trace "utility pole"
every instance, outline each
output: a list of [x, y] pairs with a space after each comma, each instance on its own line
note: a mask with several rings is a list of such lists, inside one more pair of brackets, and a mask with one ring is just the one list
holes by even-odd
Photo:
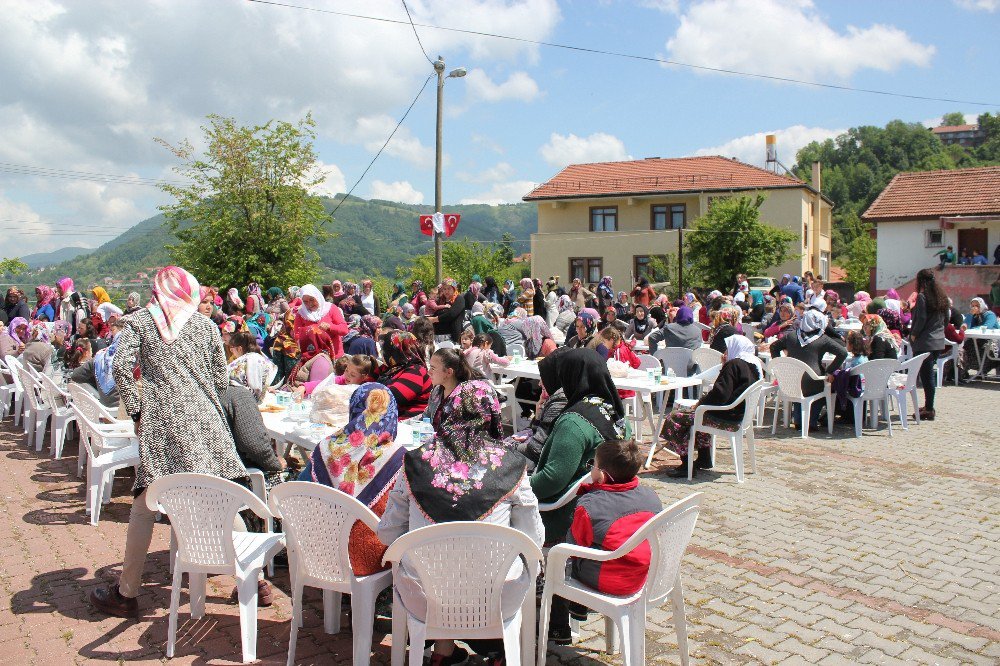
[[[437, 103], [436, 126], [435, 155], [435, 197], [434, 201], [435, 213], [438, 214], [442, 212], [442, 132], [444, 76], [445, 66], [443, 58], [439, 55], [438, 59], [433, 64], [437, 77]], [[435, 269], [436, 281], [440, 285], [443, 276], [442, 253], [442, 232], [434, 225], [434, 232]]]
[[683, 244], [683, 226], [678, 229], [678, 293], [679, 297], [683, 297], [684, 293], [683, 268], [684, 267]]

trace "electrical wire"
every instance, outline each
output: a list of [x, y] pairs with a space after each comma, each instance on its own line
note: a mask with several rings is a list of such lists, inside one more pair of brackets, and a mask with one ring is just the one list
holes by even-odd
[[404, 9], [417, 42], [424, 56], [433, 67], [434, 62], [432, 61], [424, 48], [409, 10], [407, 5], [406, 0], [401, 0]]
[[351, 188], [337, 204], [331, 212], [330, 217], [332, 218], [340, 207], [350, 196], [366, 175], [392, 139], [426, 88], [427, 85], [434, 76], [434, 74], [430, 74], [426, 79], [415, 97], [383, 144], [364, 170], [361, 175]]
[[97, 173], [10, 163], [0, 162], [0, 173], [81, 180], [112, 184], [143, 185], [159, 187], [164, 184], [183, 185], [182, 182], [128, 175]]
[[[655, 63], [662, 65], [670, 65], [697, 70], [829, 89], [919, 100], [992, 107], [1000, 106], [997, 102], [985, 102], [926, 96], [818, 82], [792, 78], [689, 63], [651, 56], [605, 50], [531, 39], [481, 31], [429, 24], [416, 24], [411, 21], [415, 31], [416, 26], [446, 31], [518, 42], [593, 54]], [[382, 17], [371, 16], [313, 7], [303, 6], [271, 0], [246, 0], [252, 3], [327, 14], [359, 19], [406, 25], [404, 21]]]

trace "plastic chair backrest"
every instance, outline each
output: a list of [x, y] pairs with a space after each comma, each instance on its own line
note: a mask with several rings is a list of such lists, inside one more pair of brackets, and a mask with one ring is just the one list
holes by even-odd
[[319, 580], [337, 583], [348, 582], [353, 573], [348, 550], [350, 534], [355, 522], [359, 521], [375, 531], [379, 519], [370, 509], [351, 496], [328, 486], [311, 482], [293, 481], [274, 486], [268, 498], [268, 504], [275, 516], [281, 520], [290, 548], [296, 552], [299, 564], [306, 575]]
[[92, 428], [99, 428], [102, 424], [102, 411], [96, 398], [80, 385], [71, 382], [67, 387], [71, 397], [71, 403], [76, 409], [78, 413], [85, 421], [88, 426]]
[[64, 392], [58, 387], [50, 376], [43, 373], [40, 378], [41, 389], [46, 402], [51, 408], [57, 408], [66, 404], [66, 398]]
[[883, 399], [887, 395], [889, 379], [891, 375], [899, 370], [900, 364], [897, 359], [877, 359], [865, 362], [851, 369], [850, 374], [854, 376], [859, 375], [864, 377], [865, 388], [859, 399]]
[[539, 503], [539, 511], [543, 512], [556, 510], [566, 505], [577, 496], [580, 486], [589, 481], [591, 477], [589, 473], [576, 480], [556, 501], [549, 503]]
[[702, 347], [692, 351], [692, 362], [702, 370], [722, 363], [722, 353], [708, 347]]
[[699, 514], [702, 493], [695, 493], [665, 509], [652, 518], [615, 551], [616, 557], [620, 557], [632, 551], [644, 541], [648, 541], [651, 549], [650, 566], [646, 584], [646, 592], [647, 600], [654, 602], [668, 594], [673, 588], [676, 582], [682, 556], [689, 542]]
[[639, 362], [638, 370], [657, 369], [663, 369], [659, 359], [649, 354], [638, 354]]
[[525, 349], [523, 344], [517, 343], [512, 344], [507, 344], [507, 355], [510, 356], [519, 355], [523, 357], [526, 355]]
[[810, 374], [810, 368], [800, 360], [788, 357], [772, 358], [768, 368], [778, 383], [779, 393], [783, 396], [796, 399], [804, 397], [801, 385], [802, 377]]
[[41, 398], [39, 382], [30, 374], [24, 366], [18, 366], [17, 372], [27, 400], [32, 409], [44, 408], [46, 406]]
[[236, 557], [233, 539], [233, 522], [237, 514], [246, 506], [263, 519], [273, 517], [266, 505], [248, 489], [231, 481], [208, 475], [192, 473], [181, 473], [158, 477], [146, 490], [146, 502], [150, 510], [159, 511], [169, 516], [172, 528], [177, 539], [177, 553], [180, 560], [201, 567], [227, 567], [235, 565]]
[[752, 427], [752, 424], [760, 398], [760, 394], [767, 383], [763, 378], [750, 386], [736, 399], [736, 404], [744, 404], [744, 413], [741, 426], [744, 431], [748, 428]]
[[480, 522], [461, 521], [426, 526], [405, 534], [394, 542], [385, 553], [383, 562], [392, 562], [394, 577], [398, 575], [398, 563], [405, 555], [408, 570], [416, 575], [425, 594], [427, 602], [426, 625], [438, 629], [460, 629], [473, 632], [502, 626], [501, 594], [508, 574], [516, 559], [522, 558], [529, 564], [541, 562], [542, 551], [527, 535], [510, 527]]
[[665, 370], [673, 369], [674, 373], [679, 377], [687, 377], [689, 368], [692, 364], [692, 359], [693, 351], [689, 349], [681, 347], [667, 347], [656, 351], [654, 356], [663, 362]]
[[16, 391], [19, 392], [23, 391], [23, 386], [20, 379], [19, 372], [21, 365], [19, 361], [14, 357], [9, 355], [5, 357], [4, 361], [10, 372]]

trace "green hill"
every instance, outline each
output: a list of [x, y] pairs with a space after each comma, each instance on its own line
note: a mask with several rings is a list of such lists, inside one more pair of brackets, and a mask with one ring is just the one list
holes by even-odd
[[[321, 259], [323, 280], [335, 275], [356, 277], [378, 274], [393, 278], [397, 267], [432, 249], [430, 238], [419, 233], [418, 216], [432, 212], [432, 206], [417, 206], [378, 200], [367, 201], [352, 197], [340, 207], [335, 218], [326, 228], [335, 236], [315, 247]], [[135, 281], [137, 273], [168, 264], [170, 259], [166, 246], [175, 242], [174, 236], [163, 224], [164, 216], [158, 215], [141, 222], [113, 240], [85, 255], [18, 277], [17, 281], [33, 288], [36, 284], [50, 284], [63, 275], [72, 276], [79, 286], [102, 283], [105, 277]], [[537, 212], [534, 204], [519, 203], [499, 206], [479, 205], [455, 205], [446, 207], [446, 211], [463, 215], [460, 226], [453, 239], [499, 240], [505, 232], [516, 238], [515, 252], [528, 252], [528, 236], [537, 230]], [[324, 198], [324, 205], [329, 212], [336, 206], [336, 200]]]

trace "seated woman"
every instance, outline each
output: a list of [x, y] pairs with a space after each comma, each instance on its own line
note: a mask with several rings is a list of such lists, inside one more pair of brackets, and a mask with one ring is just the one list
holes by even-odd
[[[264, 425], [262, 416], [258, 408], [258, 399], [252, 390], [238, 380], [231, 377], [231, 384], [219, 393], [219, 400], [234, 440], [237, 453], [245, 467], [260, 469], [264, 474], [266, 488], [270, 488], [286, 480], [284, 475], [285, 465], [284, 460], [277, 455], [271, 444], [271, 437]], [[254, 515], [250, 520], [251, 531], [259, 532], [263, 530], [263, 523]]]
[[876, 314], [868, 314], [865, 319], [862, 330], [868, 342], [867, 347], [867, 356], [868, 360], [885, 359], [897, 359], [900, 351], [900, 341], [891, 333], [882, 317]]
[[[970, 312], [964, 316], [963, 330], [983, 327], [988, 330], [1000, 329], [1000, 321], [995, 313], [988, 309], [983, 299], [977, 297], [970, 300]], [[982, 339], [966, 338], [964, 344], [965, 369], [972, 368], [978, 370], [978, 359], [986, 356], [992, 346], [994, 356], [996, 356], [996, 342]], [[996, 361], [988, 360], [983, 365], [984, 375], [999, 365]], [[977, 356], [977, 348], [980, 356]]]
[[[431, 442], [404, 455], [403, 479], [390, 490], [388, 505], [379, 523], [378, 538], [387, 546], [406, 533], [428, 525], [456, 521], [479, 521], [512, 527], [521, 531], [541, 546], [543, 529], [537, 501], [525, 474], [526, 462], [522, 455], [503, 446], [499, 404], [493, 390], [486, 382], [475, 380], [454, 384], [435, 415], [436, 435]], [[534, 592], [534, 582], [518, 559], [509, 572], [501, 593], [501, 610], [505, 619], [517, 612], [527, 594]], [[394, 581], [396, 592], [407, 611], [419, 619], [426, 617], [426, 598], [405, 556], [400, 563], [400, 577]], [[429, 662], [434, 666], [462, 663], [468, 654], [449, 640], [437, 640]], [[441, 351], [457, 355], [453, 350], [439, 350], [431, 360], [431, 375], [437, 385], [453, 384], [453, 378], [443, 368]], [[502, 642], [495, 640], [465, 641], [480, 654], [494, 654], [490, 663], [501, 663]]]
[[343, 338], [344, 352], [351, 355], [358, 354], [363, 354], [374, 357], [378, 357], [378, 350], [375, 342], [380, 333], [382, 322], [379, 318], [373, 315], [366, 315], [362, 316], [353, 315], [349, 316], [349, 333]]
[[320, 291], [313, 285], [307, 284], [301, 288], [300, 293], [303, 302], [296, 312], [293, 329], [293, 335], [300, 351], [299, 362], [289, 374], [290, 382], [296, 386], [306, 381], [315, 381], [329, 376], [332, 360], [344, 355], [342, 338], [347, 332], [347, 326], [340, 308], [325, 301]]
[[598, 326], [598, 331], [602, 331], [609, 326], [617, 328], [620, 332], [624, 333], [627, 328], [626, 322], [620, 321], [617, 317], [617, 312], [613, 306], [607, 306], [604, 310]]
[[47, 373], [51, 365], [51, 360], [54, 350], [51, 344], [48, 329], [44, 323], [35, 323], [30, 326], [29, 339], [20, 355], [21, 362], [27, 364], [40, 373]]
[[607, 358], [607, 347], [595, 335], [597, 324], [596, 319], [590, 314], [582, 311], [575, 321], [575, 334], [566, 342], [566, 347], [573, 349], [580, 348], [586, 348], [595, 349], [602, 358]]
[[[825, 315], [813, 309], [804, 311], [797, 329], [787, 332], [770, 346], [771, 358], [777, 358], [783, 350], [790, 357], [803, 362], [819, 375], [828, 375], [828, 381], [832, 381], [833, 372], [838, 369], [847, 357], [848, 353], [844, 345], [837, 339], [825, 334], [827, 319]], [[801, 381], [802, 395], [811, 396], [823, 391], [823, 380], [816, 380], [804, 375]], [[812, 412], [809, 416], [809, 430], [817, 428], [823, 404], [822, 399], [813, 403]], [[801, 423], [801, 407], [796, 403], [793, 407], [793, 415], [796, 423]], [[826, 352], [833, 355], [835, 359], [825, 368], [820, 364]]]
[[237, 332], [230, 335], [229, 352], [233, 359], [228, 366], [229, 375], [232, 382], [239, 384], [250, 390], [257, 402], [262, 403], [278, 371], [277, 366], [260, 352], [255, 335], [249, 332]]
[[525, 350], [527, 358], [532, 359], [545, 357], [557, 348], [552, 338], [551, 332], [544, 318], [537, 315], [526, 317], [523, 324], [523, 330], [525, 334]]
[[384, 364], [377, 381], [382, 384], [391, 392], [396, 403], [400, 419], [405, 419], [422, 414], [426, 408], [431, 390], [431, 381], [424, 359], [424, 347], [413, 334], [400, 331], [391, 331], [381, 337]]
[[[609, 326], [598, 334], [601, 339], [604, 346], [608, 348], [607, 359], [614, 359], [628, 365], [633, 369], [638, 369], [641, 363], [639, 358], [634, 352], [631, 347], [624, 339], [621, 332], [617, 329]], [[635, 396], [635, 392], [631, 390], [618, 390], [619, 398], [626, 399], [630, 399]]]
[[[655, 321], [649, 315], [647, 306], [641, 305], [636, 305], [632, 319], [627, 326], [623, 336], [627, 339], [643, 340], [656, 329]], [[619, 319], [624, 319], [620, 316]]]
[[[332, 487], [357, 499], [380, 517], [385, 513], [390, 491], [402, 466], [405, 450], [396, 439], [399, 419], [395, 400], [389, 390], [379, 383], [369, 382], [359, 386], [350, 397], [348, 423], [343, 429], [323, 440], [313, 450], [308, 465], [299, 476], [300, 480], [311, 481]], [[355, 523], [351, 531], [348, 548], [354, 574], [360, 576], [373, 574], [383, 569], [381, 561], [386, 548], [372, 530], [360, 523]]]
[[539, 361], [538, 366], [542, 391], [536, 410], [528, 428], [511, 436], [507, 442], [526, 457], [528, 473], [533, 472], [549, 434], [566, 407], [566, 396], [558, 375], [557, 358], [569, 350], [563, 346]]
[[694, 325], [694, 315], [691, 309], [685, 306], [678, 308], [672, 322], [666, 321], [663, 326], [652, 331], [647, 339], [650, 354], [655, 354], [661, 342], [665, 347], [681, 347], [693, 350], [701, 348], [703, 342], [701, 329]]
[[527, 317], [526, 312], [521, 308], [517, 308], [511, 316], [501, 321], [497, 327], [497, 331], [504, 342], [505, 349], [510, 350], [512, 346], [519, 345], [526, 348], [526, 333], [524, 327], [524, 322]]
[[564, 335], [568, 335], [571, 327], [576, 318], [576, 314], [573, 301], [567, 294], [560, 296], [557, 302], [557, 308], [558, 312], [553, 327], [561, 331]]
[[[678, 409], [671, 413], [664, 422], [661, 436], [668, 441], [666, 445], [681, 458], [680, 465], [669, 473], [672, 477], [687, 478], [688, 448], [691, 430], [694, 420], [694, 409], [699, 405], [725, 405], [734, 401], [750, 386], [763, 377], [763, 370], [752, 343], [743, 335], [735, 334], [725, 339], [726, 351], [723, 356], [723, 365], [712, 389], [703, 395], [691, 409]], [[712, 412], [705, 415], [705, 425], [733, 432], [738, 429], [744, 416], [744, 404], [723, 412]], [[697, 433], [695, 443], [698, 454], [694, 467], [694, 475], [700, 469], [712, 468], [710, 451], [711, 437], [705, 433]]]
[[738, 307], [730, 305], [724, 305], [715, 315], [713, 321], [713, 327], [709, 334], [708, 342], [711, 348], [716, 351], [722, 353], [726, 353], [726, 345], [725, 340], [732, 335], [742, 334], [742, 327], [740, 323], [742, 316], [742, 310]]
[[[116, 335], [108, 348], [100, 351], [94, 356], [90, 357], [89, 343], [85, 351], [79, 343], [80, 352], [72, 351], [73, 357], [72, 361], [78, 364], [71, 374], [69, 381], [81, 385], [98, 399], [104, 407], [117, 408], [120, 402], [120, 398], [112, 370], [113, 358], [117, 349], [118, 336]], [[71, 362], [67, 357], [67, 368]]]
[[46, 285], [40, 285], [35, 289], [36, 297], [36, 308], [32, 311], [31, 316], [32, 320], [36, 320], [48, 322], [55, 321], [56, 317], [53, 303], [55, 296], [54, 290], [50, 287]]

